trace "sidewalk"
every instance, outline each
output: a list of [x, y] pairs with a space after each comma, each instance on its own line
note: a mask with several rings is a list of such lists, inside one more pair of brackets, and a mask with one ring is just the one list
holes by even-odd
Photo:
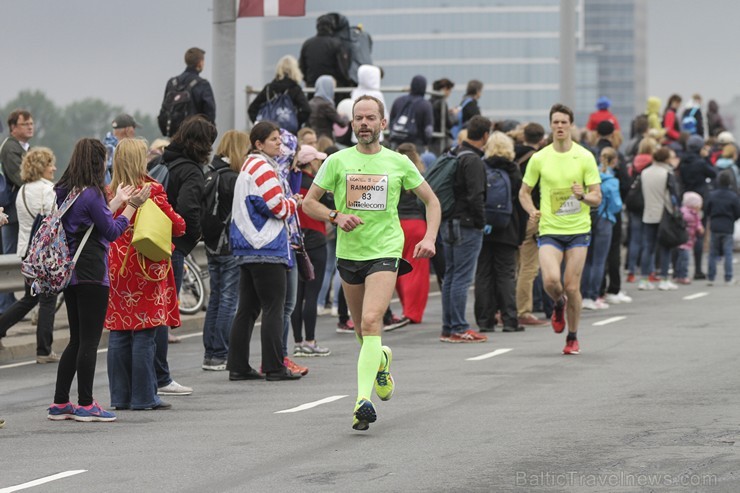
[[[33, 359], [36, 355], [36, 327], [30, 323], [30, 312], [27, 321], [22, 321], [10, 329], [7, 334], [1, 341], [4, 348], [0, 350], [0, 364], [21, 360]], [[67, 318], [66, 307], [62, 306], [56, 314], [55, 320], [53, 350], [60, 355], [69, 342], [69, 326]], [[205, 312], [203, 311], [195, 315], [181, 316], [182, 326], [172, 331], [176, 335], [197, 332], [202, 330]], [[99, 347], [103, 348], [107, 347], [109, 331], [104, 329]]]

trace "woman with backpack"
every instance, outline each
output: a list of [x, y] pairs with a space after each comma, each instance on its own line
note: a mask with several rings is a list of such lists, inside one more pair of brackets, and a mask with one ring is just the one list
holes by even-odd
[[[275, 160], [281, 153], [280, 129], [272, 122], [260, 122], [251, 129], [250, 138], [252, 148], [238, 177], [234, 192], [234, 206], [230, 237], [232, 250], [240, 267], [239, 301], [229, 340], [228, 368], [230, 380], [252, 380], [265, 378], [269, 381], [301, 379], [301, 374], [290, 371], [284, 364], [282, 344], [283, 322], [287, 283], [286, 270], [294, 266], [289, 252], [290, 242], [285, 224], [286, 219], [295, 215], [302, 201], [301, 194], [288, 195], [287, 187], [278, 176], [278, 165]], [[261, 339], [263, 374], [250, 365], [250, 341], [256, 320], [262, 312]]]
[[[58, 368], [54, 401], [47, 411], [50, 420], [103, 421], [115, 421], [116, 415], [101, 408], [93, 397], [93, 386], [98, 347], [105, 319], [109, 296], [108, 252], [110, 243], [124, 233], [138, 207], [146, 201], [150, 192], [148, 184], [136, 192], [133, 187], [119, 186], [110, 202], [105, 191], [105, 174], [106, 148], [99, 140], [84, 137], [76, 143], [68, 166], [55, 188], [57, 207], [72, 205], [61, 219], [71, 257], [80, 249], [80, 254], [71, 274], [70, 284], [63, 290], [70, 329], [70, 340], [61, 357]], [[70, 402], [70, 388], [76, 374], [78, 385], [78, 406]], [[124, 205], [123, 213], [114, 218], [112, 212]]]
[[[271, 115], [273, 118], [262, 118], [270, 121], [274, 120], [282, 127], [294, 134], [308, 121], [311, 111], [308, 101], [300, 85], [303, 79], [303, 74], [299, 68], [297, 60], [292, 55], [286, 55], [279, 60], [276, 67], [275, 78], [265, 86], [248, 107], [248, 115], [252, 122], [256, 123], [258, 115], [263, 111], [263, 117], [270, 116], [265, 105], [271, 103], [277, 107], [282, 103], [281, 108], [286, 108], [290, 113], [291, 121], [294, 114], [296, 119], [294, 123], [288, 123], [288, 119], [279, 121], [278, 115]], [[284, 93], [287, 97], [287, 101], [277, 101]], [[291, 128], [294, 124], [298, 124], [295, 128]]]
[[336, 84], [335, 79], [328, 75], [323, 75], [316, 80], [314, 97], [310, 101], [311, 114], [309, 120], [309, 126], [314, 129], [318, 137], [326, 136], [334, 141], [333, 126], [335, 124], [343, 128], [347, 127], [349, 123], [348, 119], [338, 113], [334, 101], [334, 95]]
[[[170, 409], [171, 405], [162, 401], [157, 395], [157, 382], [154, 365], [156, 329], [162, 326], [178, 327], [180, 320], [174, 277], [169, 259], [157, 262], [147, 259], [132, 244], [135, 227], [129, 227], [111, 244], [109, 260], [110, 291], [105, 326], [110, 332], [107, 359], [111, 406], [118, 410]], [[146, 166], [147, 147], [144, 141], [136, 139], [122, 139], [116, 147], [113, 156], [113, 176], [109, 190], [115, 190], [119, 186], [140, 188], [150, 186], [150, 200], [170, 219], [172, 226], [172, 236], [182, 236], [185, 231], [185, 221], [176, 213], [168, 202], [163, 186], [147, 175]], [[112, 213], [114, 218], [119, 217], [126, 208], [122, 205]], [[137, 211], [130, 220], [135, 221]]]
[[[486, 184], [487, 188], [485, 206], [487, 223], [484, 229], [483, 243], [478, 258], [475, 276], [475, 294], [474, 311], [477, 324], [482, 332], [493, 332], [497, 321], [496, 313], [500, 311], [504, 332], [517, 332], [525, 330], [518, 322], [516, 299], [516, 254], [523, 239], [520, 230], [520, 223], [518, 197], [522, 182], [522, 176], [520, 168], [513, 160], [515, 156], [513, 140], [502, 132], [496, 131], [491, 134], [485, 146]], [[494, 208], [508, 211], [508, 216], [492, 215]], [[508, 191], [506, 184], [508, 178]], [[504, 186], [493, 186], [499, 184]]]
[[231, 221], [235, 182], [249, 150], [249, 136], [244, 132], [236, 130], [228, 130], [223, 136], [206, 174], [205, 205], [202, 222], [210, 282], [210, 295], [203, 328], [204, 359], [202, 365], [203, 370], [219, 371], [225, 370], [228, 353], [229, 332], [235, 315], [238, 298], [239, 270], [235, 257], [231, 253], [229, 241], [229, 225]]
[[[40, 225], [40, 220], [54, 209], [55, 196], [53, 186], [56, 159], [52, 151], [45, 147], [35, 147], [25, 154], [21, 163], [20, 176], [24, 183], [19, 189], [16, 200], [16, 206], [19, 228], [17, 254], [22, 259], [26, 257], [33, 235]], [[24, 296], [7, 309], [0, 317], [0, 338], [4, 337], [9, 329], [22, 320], [35, 306], [39, 305], [39, 316], [36, 334], [37, 343], [36, 362], [40, 364], [59, 362], [59, 356], [52, 351], [54, 318], [57, 295], [41, 293], [37, 296], [31, 294], [31, 284], [26, 282]]]

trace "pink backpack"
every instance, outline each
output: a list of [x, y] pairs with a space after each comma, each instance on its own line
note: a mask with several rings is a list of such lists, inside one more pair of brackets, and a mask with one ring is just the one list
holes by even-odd
[[69, 283], [77, 260], [93, 229], [93, 224], [86, 232], [75, 254], [74, 258], [70, 258], [70, 251], [65, 231], [62, 224], [62, 216], [68, 211], [82, 192], [76, 189], [69, 193], [59, 208], [44, 218], [37, 232], [31, 240], [27, 255], [21, 265], [21, 272], [31, 284], [30, 290], [32, 295], [45, 294], [56, 294], [62, 291]]

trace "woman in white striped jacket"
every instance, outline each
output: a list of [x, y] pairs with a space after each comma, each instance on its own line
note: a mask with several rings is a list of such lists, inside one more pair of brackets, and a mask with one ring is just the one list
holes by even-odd
[[[274, 123], [263, 121], [254, 126], [250, 134], [252, 149], [243, 166], [235, 185], [230, 236], [232, 251], [240, 267], [239, 303], [230, 334], [227, 366], [230, 380], [249, 380], [265, 378], [270, 381], [299, 379], [301, 375], [288, 370], [283, 364], [282, 338], [287, 269], [292, 267], [289, 236], [285, 224], [286, 219], [295, 214], [302, 201], [302, 195], [285, 196], [290, 192], [281, 182], [277, 172], [277, 164], [274, 159], [280, 154], [280, 130]], [[262, 373], [249, 365], [249, 351], [251, 335], [260, 312], [262, 313], [261, 339], [262, 345]]]

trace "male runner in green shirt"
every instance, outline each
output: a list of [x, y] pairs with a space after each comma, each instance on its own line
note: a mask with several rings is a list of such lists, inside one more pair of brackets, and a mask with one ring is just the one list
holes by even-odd
[[[551, 324], [556, 333], [562, 333], [566, 326], [565, 310], [567, 304], [567, 323], [569, 331], [563, 354], [579, 354], [580, 350], [577, 335], [582, 302], [580, 289], [581, 277], [589, 246], [591, 229], [590, 208], [598, 206], [601, 201], [600, 177], [595, 159], [592, 153], [572, 140], [573, 111], [565, 105], [555, 104], [550, 111], [550, 121], [553, 143], [533, 155], [528, 164], [519, 195], [520, 203], [533, 222], [539, 222], [539, 259], [545, 290], [555, 303]], [[541, 192], [540, 210], [535, 209], [532, 199], [532, 190], [539, 181]], [[561, 265], [565, 258], [564, 287], [561, 281]]]
[[[401, 260], [404, 238], [397, 212], [397, 207], [402, 189], [414, 192], [426, 205], [427, 232], [425, 236], [415, 247], [414, 254], [415, 258], [429, 258], [435, 254], [435, 244], [441, 216], [440, 204], [430, 187], [408, 158], [380, 145], [378, 138], [386, 125], [385, 112], [382, 102], [371, 96], [362, 96], [354, 102], [352, 127], [359, 144], [331, 155], [322, 165], [303, 202], [303, 211], [315, 219], [328, 220], [337, 225], [337, 263], [346, 299], [354, 321], [356, 333], [361, 345], [357, 368], [358, 392], [353, 419], [353, 429], [364, 431], [376, 420], [376, 411], [370, 399], [373, 387], [381, 400], [391, 399], [395, 385], [389, 371], [392, 355], [390, 348], [381, 345], [382, 317], [392, 297]], [[334, 193], [336, 210], [330, 210], [318, 201], [327, 190]]]

